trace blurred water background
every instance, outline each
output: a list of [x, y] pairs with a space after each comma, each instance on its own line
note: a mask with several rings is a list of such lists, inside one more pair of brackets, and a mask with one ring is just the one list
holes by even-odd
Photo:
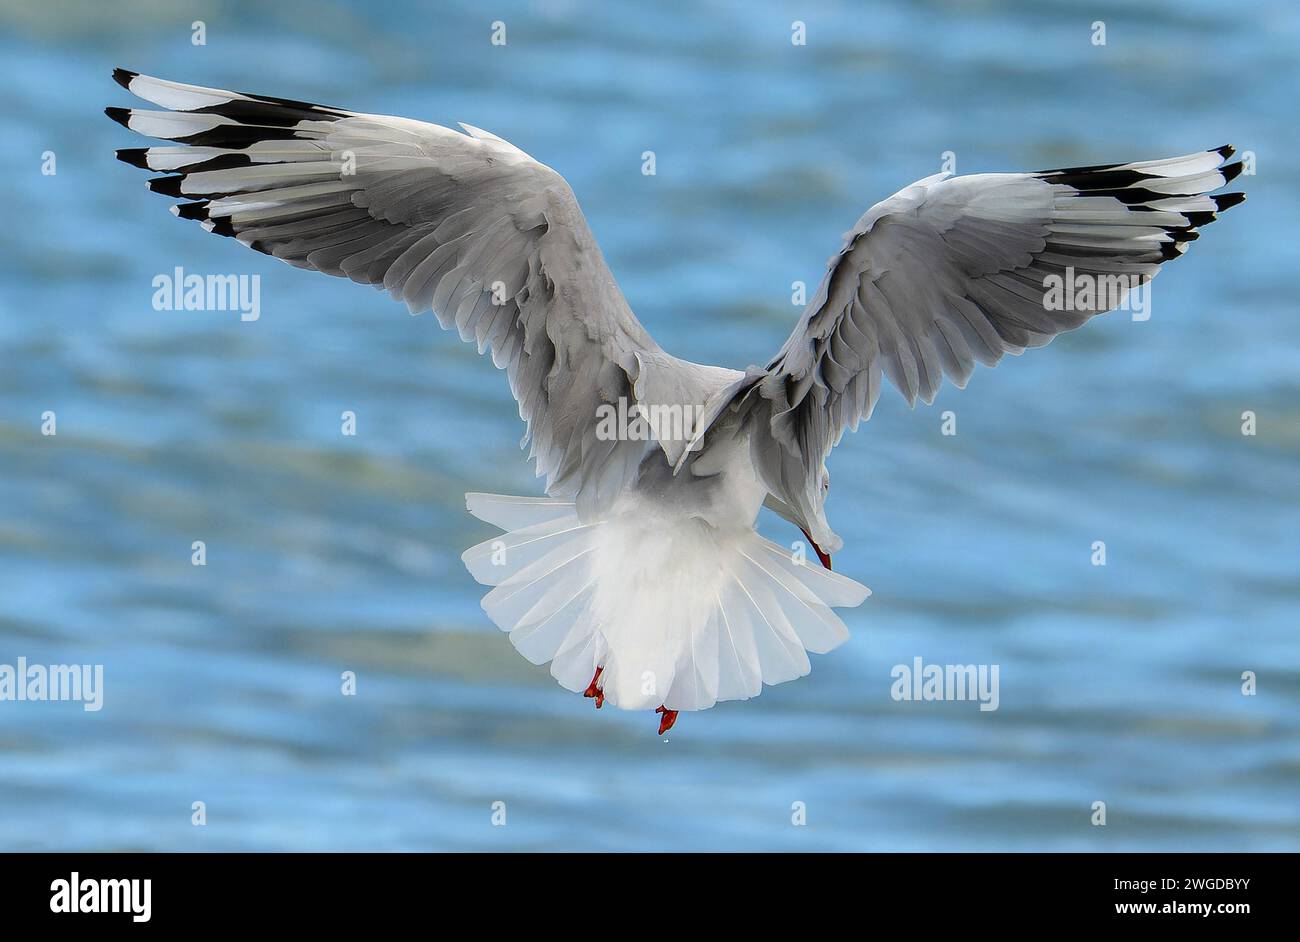
[[[1293, 3], [958, 2], [460, 3], [18, 2], [0, 2], [6, 223], [0, 230], [0, 662], [104, 664], [104, 709], [90, 714], [74, 703], [0, 703], [0, 849], [1300, 850], [1300, 490], [1300, 322], [1295, 298], [1300, 11]], [[816, 284], [843, 231], [870, 205], [955, 156], [959, 172], [1030, 169], [1170, 156], [1231, 142], [1256, 154], [1258, 174], [1238, 179], [1250, 195], [1155, 281], [1149, 322], [1113, 314], [912, 411], [893, 391], [834, 455], [830, 519], [848, 543], [835, 562], [876, 594], [846, 618], [854, 637], [802, 680], [683, 719], [661, 740], [652, 715], [596, 711], [519, 657], [484, 615], [458, 553], [493, 532], [463, 511], [463, 492], [539, 493], [516, 442], [523, 431], [502, 377], [468, 347], [369, 288], [292, 269], [173, 218], [112, 149], [143, 143], [103, 118], [102, 107], [134, 102], [108, 76], [114, 65], [185, 81], [491, 129], [568, 176], [634, 310], [670, 352], [740, 368], [770, 356], [792, 325], [791, 282]], [[918, 656], [930, 663], [1000, 665], [1001, 707], [892, 701], [890, 668]], [[193, 273], [260, 273], [262, 316], [153, 310], [151, 278], [178, 265]], [[207, 541], [207, 567], [190, 565], [191, 541]], [[769, 519], [764, 532], [787, 544], [798, 534]], [[341, 411], [356, 411], [358, 435], [340, 436]], [[493, 19], [507, 23], [507, 46], [488, 43]], [[345, 670], [358, 672], [358, 696], [339, 694]], [[43, 411], [57, 412], [57, 437], [39, 434]], [[208, 826], [191, 826], [192, 802], [207, 802]], [[491, 826], [492, 802], [506, 801], [508, 826]], [[1108, 825], [1091, 826], [1092, 802], [1107, 802]], [[939, 434], [946, 409], [957, 411], [958, 435]], [[791, 21], [806, 22], [807, 46], [791, 45]], [[1245, 670], [1258, 672], [1258, 696], [1241, 695]], [[792, 802], [806, 803], [807, 827], [791, 826]], [[1240, 434], [1244, 410], [1258, 415], [1258, 435]], [[193, 21], [205, 21], [207, 46], [190, 44]], [[1106, 542], [1107, 566], [1091, 565], [1093, 541]], [[56, 153], [57, 175], [40, 174], [42, 152]], [[1106, 22], [1106, 46], [1092, 44], [1092, 21]], [[657, 175], [640, 173], [645, 150], [656, 152]]]

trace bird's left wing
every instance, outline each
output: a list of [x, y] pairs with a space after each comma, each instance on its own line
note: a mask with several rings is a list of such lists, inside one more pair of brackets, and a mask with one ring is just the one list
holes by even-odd
[[919, 181], [871, 208], [846, 236], [816, 294], [774, 360], [735, 384], [729, 407], [752, 422], [755, 462], [778, 510], [805, 528], [821, 549], [831, 552], [842, 543], [825, 522], [825, 457], [844, 434], [872, 412], [886, 376], [910, 402], [932, 400], [945, 374], [959, 387], [965, 386], [976, 361], [994, 366], [1006, 352], [1016, 355], [1119, 305], [1131, 287], [1149, 282], [1162, 263], [1178, 257], [1218, 212], [1243, 200], [1243, 194], [1206, 195], [1236, 177], [1242, 164], [1220, 166], [1233, 150], [1226, 147], [1170, 159], [1039, 172], [956, 176], [942, 174]]
[[[108, 108], [106, 114], [133, 131], [176, 144], [118, 151], [120, 160], [165, 174], [147, 183], [154, 192], [192, 200], [171, 207], [174, 213], [287, 263], [386, 289], [414, 314], [432, 309], [444, 327], [453, 328], [506, 371], [549, 494], [576, 497], [581, 512], [604, 507], [634, 473], [646, 443], [598, 436], [600, 404], [697, 404], [720, 379], [664, 353], [638, 322], [614, 280], [570, 188], [561, 176], [501, 138], [464, 124], [466, 133], [407, 118], [358, 113], [304, 102], [174, 83], [118, 69], [113, 77], [129, 91], [169, 111]], [[683, 445], [661, 441], [671, 459]]]

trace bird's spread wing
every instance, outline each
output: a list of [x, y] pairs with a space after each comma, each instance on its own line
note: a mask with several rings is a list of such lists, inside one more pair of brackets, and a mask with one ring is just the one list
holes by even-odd
[[945, 374], [959, 387], [965, 386], [976, 361], [992, 366], [1006, 353], [1019, 354], [1118, 306], [1130, 285], [1147, 283], [1164, 262], [1178, 257], [1218, 212], [1243, 200], [1243, 194], [1206, 195], [1236, 177], [1242, 164], [1223, 166], [1231, 147], [1171, 159], [1030, 173], [935, 176], [919, 181], [870, 209], [846, 236], [817, 292], [773, 362], [736, 383], [730, 409], [744, 413], [753, 422], [756, 463], [772, 495], [828, 552], [841, 545], [823, 515], [825, 457], [843, 435], [872, 413], [885, 376], [907, 399], [931, 402]]
[[[155, 192], [191, 200], [171, 207], [174, 213], [288, 263], [386, 289], [415, 315], [429, 309], [506, 372], [531, 438], [531, 454], [552, 495], [576, 496], [579, 507], [594, 511], [612, 498], [635, 471], [646, 444], [598, 435], [598, 408], [603, 402], [698, 407], [725, 377], [666, 355], [637, 321], [612, 277], [570, 188], [563, 177], [497, 136], [463, 124], [467, 133], [405, 118], [359, 113], [297, 101], [173, 83], [118, 69], [113, 77], [129, 91], [167, 111], [108, 108], [107, 115], [135, 132], [176, 144], [118, 151], [120, 160], [167, 174], [148, 181]], [[662, 442], [671, 460], [686, 443]]]

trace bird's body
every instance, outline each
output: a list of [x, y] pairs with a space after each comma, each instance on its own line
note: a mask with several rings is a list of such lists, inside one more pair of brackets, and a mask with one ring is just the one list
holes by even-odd
[[718, 701], [755, 697], [763, 687], [805, 675], [811, 668], [806, 652], [826, 653], [849, 636], [831, 607], [859, 605], [870, 593], [864, 586], [806, 560], [801, 548], [780, 547], [758, 535], [754, 525], [767, 492], [750, 457], [748, 434], [738, 428], [688, 474], [675, 474], [660, 450], [648, 450], [635, 477], [606, 511], [584, 524], [572, 502], [472, 494], [467, 497], [470, 512], [508, 532], [468, 550], [463, 558], [476, 580], [496, 587], [484, 598], [483, 607], [529, 661], [551, 664], [552, 675], [569, 690], [584, 691], [599, 667], [597, 686], [609, 703], [627, 709], [700, 710]]
[[[789, 338], [768, 365], [742, 371], [682, 361], [661, 349], [631, 313], [564, 178], [494, 134], [465, 125], [465, 134], [425, 122], [169, 82], [117, 69], [117, 82], [167, 111], [108, 109], [108, 115], [133, 130], [177, 144], [118, 151], [120, 160], [168, 174], [148, 181], [152, 191], [193, 200], [172, 208], [176, 214], [290, 264], [384, 288], [416, 314], [429, 310], [507, 373], [547, 497], [467, 494], [469, 511], [504, 532], [463, 554], [472, 575], [491, 588], [482, 606], [528, 659], [546, 664], [562, 686], [625, 709], [659, 708], [662, 732], [681, 710], [699, 710], [808, 673], [808, 652], [827, 652], [848, 636], [833, 608], [858, 606], [870, 593], [863, 585], [830, 570], [830, 554], [842, 544], [825, 519], [826, 457], [845, 432], [870, 415], [886, 377], [909, 401], [932, 400], [944, 376], [963, 387], [977, 361], [990, 366], [1118, 306], [1130, 290], [1144, 285], [1241, 194], [1208, 195], [1238, 174], [1227, 147], [1161, 160], [1028, 173], [929, 176], [869, 209], [850, 232]], [[801, 541], [781, 547], [757, 535], [755, 521], [764, 504], [801, 529], [816, 555], [810, 563]], [[1061, 299], [1082, 277], [1088, 292]]]

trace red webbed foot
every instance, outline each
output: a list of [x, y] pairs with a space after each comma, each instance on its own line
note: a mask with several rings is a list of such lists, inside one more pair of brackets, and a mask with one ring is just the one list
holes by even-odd
[[596, 702], [595, 705], [598, 710], [603, 706], [604, 698], [603, 690], [597, 685], [600, 678], [603, 668], [597, 667], [591, 683], [584, 692], [584, 697], [589, 698], [594, 698]]
[[673, 727], [678, 715], [679, 711], [673, 710], [669, 710], [662, 705], [655, 710], [655, 714], [662, 714], [662, 718], [659, 727], [658, 734], [662, 736]]

